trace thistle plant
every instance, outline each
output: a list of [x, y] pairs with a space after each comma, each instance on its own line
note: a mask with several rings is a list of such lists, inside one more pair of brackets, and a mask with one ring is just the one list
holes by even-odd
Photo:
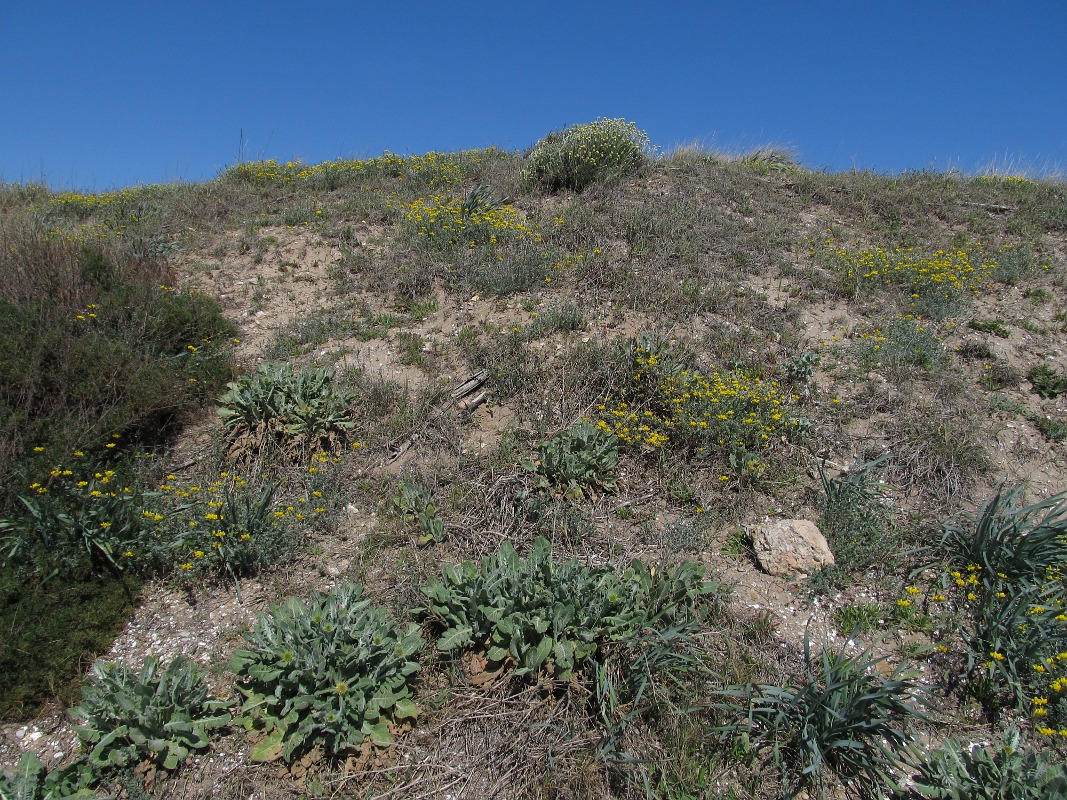
[[333, 373], [325, 368], [314, 370], [302, 369], [294, 370], [288, 365], [264, 364], [255, 372], [229, 384], [229, 391], [221, 398], [218, 412], [238, 454], [253, 454], [270, 442], [281, 445], [290, 451], [303, 452], [313, 447], [332, 451], [354, 425], [351, 416], [351, 406], [355, 398], [354, 393], [337, 385]]
[[180, 655], [161, 670], [157, 659], [149, 655], [137, 673], [124, 664], [96, 662], [83, 689], [83, 702], [70, 712], [81, 723], [75, 730], [88, 752], [88, 763], [95, 769], [123, 768], [148, 759], [166, 770], [174, 770], [195, 750], [202, 750], [208, 746], [208, 732], [226, 725], [230, 720], [227, 701], [210, 698], [202, 675], [193, 663]]
[[618, 452], [619, 440], [613, 433], [603, 430], [584, 421], [540, 444], [538, 459], [525, 467], [536, 475], [539, 486], [543, 489], [559, 492], [571, 499], [578, 499], [597, 490], [614, 490], [617, 478], [613, 473], [618, 464]]
[[85, 760], [79, 760], [58, 769], [48, 770], [33, 751], [26, 751], [12, 773], [0, 772], [0, 798], [15, 800], [65, 800], [69, 798], [94, 798], [99, 795], [91, 788], [97, 778]]
[[421, 588], [428, 604], [421, 610], [438, 625], [437, 649], [448, 652], [464, 649], [484, 650], [489, 663], [511, 665], [514, 675], [534, 677], [544, 672], [558, 679], [568, 680], [591, 664], [609, 642], [628, 640], [647, 628], [658, 630], [699, 618], [711, 600], [722, 600], [727, 592], [718, 584], [704, 581], [704, 568], [689, 562], [660, 571], [636, 561], [621, 574], [611, 567], [587, 567], [574, 560], [554, 561], [550, 542], [539, 536], [528, 556], [520, 557], [510, 542], [504, 542], [495, 554], [483, 557], [481, 564], [443, 565], [441, 577]]
[[422, 532], [418, 540], [422, 544], [428, 544], [435, 541], [441, 541], [445, 532], [445, 522], [440, 516], [428, 490], [420, 484], [404, 481], [400, 485], [398, 494], [393, 497], [393, 505], [406, 521], [415, 521]]
[[281, 758], [287, 762], [318, 746], [331, 756], [359, 747], [367, 739], [382, 747], [393, 741], [389, 726], [418, 715], [411, 697], [410, 682], [419, 665], [415, 658], [423, 644], [417, 624], [402, 629], [386, 612], [363, 597], [361, 585], [339, 585], [326, 595], [315, 591], [307, 601], [291, 599], [259, 617], [253, 631], [246, 635], [245, 647], [234, 654], [229, 667], [238, 676], [238, 689], [245, 697], [239, 721], [248, 728], [261, 730], [263, 737], [252, 750], [254, 760], [271, 761]]
[[1049, 764], [1039, 752], [1026, 746], [1021, 733], [1016, 727], [1006, 730], [1000, 741], [988, 747], [977, 745], [965, 746], [952, 738], [917, 762], [918, 773], [913, 776], [909, 797], [943, 800], [1040, 800], [1056, 797], [1067, 797], [1067, 768], [1062, 764]]
[[638, 129], [634, 123], [619, 119], [600, 118], [591, 123], [575, 125], [562, 131], [550, 134], [539, 142], [528, 156], [528, 164], [523, 176], [526, 186], [539, 186], [552, 191], [564, 188], [580, 192], [594, 182], [605, 177], [625, 174], [634, 170], [642, 163], [649, 148], [649, 139], [646, 133]]

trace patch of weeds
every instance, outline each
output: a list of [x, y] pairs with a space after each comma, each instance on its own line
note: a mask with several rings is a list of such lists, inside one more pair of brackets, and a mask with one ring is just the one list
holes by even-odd
[[439, 310], [439, 303], [437, 299], [433, 297], [402, 296], [395, 301], [395, 308], [405, 314], [410, 318], [417, 321], [424, 321], [430, 316]]
[[564, 431], [540, 445], [537, 460], [524, 466], [535, 474], [540, 488], [557, 493], [574, 500], [597, 491], [610, 491], [614, 489], [617, 479], [614, 472], [618, 464], [619, 439], [614, 435], [583, 421], [573, 428]]
[[985, 320], [971, 319], [968, 323], [968, 327], [974, 330], [985, 333], [989, 333], [1001, 338], [1010, 338], [1010, 332], [1005, 325], [1003, 320], [998, 319]]
[[220, 400], [218, 411], [231, 441], [231, 455], [250, 456], [260, 452], [266, 445], [275, 445], [291, 453], [305, 452], [311, 449], [333, 450], [343, 442], [347, 431], [352, 430], [351, 407], [355, 398], [355, 393], [336, 384], [332, 371], [324, 368], [318, 370], [294, 369], [290, 365], [265, 363], [255, 372], [229, 384], [229, 390]]
[[746, 555], [752, 553], [752, 544], [751, 537], [748, 532], [742, 529], [735, 529], [728, 534], [720, 551], [725, 555]]
[[896, 368], [911, 366], [931, 370], [943, 363], [946, 357], [944, 345], [928, 326], [910, 315], [906, 315], [893, 320], [886, 325], [872, 327], [857, 334], [858, 354], [862, 365], [867, 369], [879, 367]]
[[83, 701], [70, 712], [80, 723], [75, 729], [84, 747], [89, 750], [87, 760], [93, 768], [102, 771], [134, 766], [147, 759], [164, 770], [173, 771], [194, 752], [207, 749], [209, 732], [230, 723], [229, 701], [210, 698], [202, 673], [190, 659], [179, 656], [162, 669], [156, 657], [148, 656], [138, 672], [121, 663], [95, 662], [83, 690]]
[[1028, 243], [1004, 245], [996, 254], [996, 265], [992, 273], [992, 279], [1007, 285], [1015, 285], [1022, 279], [1034, 275], [1041, 269], [1048, 269], [1050, 266], [1040, 264], [1040, 260], [1035, 252], [1032, 244]]
[[1033, 392], [1045, 398], [1055, 398], [1067, 392], [1067, 375], [1046, 364], [1033, 367], [1028, 373], [1027, 378], [1031, 382]]
[[445, 524], [432, 501], [431, 493], [421, 484], [403, 480], [399, 486], [399, 493], [392, 498], [393, 507], [407, 522], [416, 522], [422, 533], [418, 539], [421, 544], [443, 541], [446, 528]]
[[737, 468], [757, 470], [760, 465], [757, 453], [774, 445], [783, 435], [796, 434], [802, 427], [801, 421], [787, 414], [791, 397], [774, 381], [766, 380], [752, 369], [709, 369], [701, 372], [689, 369], [669, 355], [659, 352], [651, 341], [639, 341], [633, 348], [632, 376], [626, 392], [618, 399], [607, 398], [598, 407], [598, 427], [617, 436], [625, 445], [652, 450], [668, 447], [701, 457], [716, 453], [736, 456]]
[[1027, 417], [1034, 425], [1048, 440], [1058, 442], [1067, 439], [1067, 422], [1051, 418], [1050, 416], [1043, 416], [1034, 414]]
[[667, 523], [657, 530], [649, 523], [648, 532], [652, 535], [648, 538], [674, 551], [701, 552], [706, 545], [708, 526], [700, 516], [694, 517], [682, 516]]
[[525, 334], [529, 339], [534, 340], [558, 333], [568, 333], [580, 329], [584, 324], [585, 320], [581, 309], [575, 304], [568, 302], [561, 305], [552, 307], [539, 313], [534, 321], [527, 327]]
[[353, 334], [361, 341], [368, 341], [387, 338], [389, 331], [402, 325], [404, 321], [400, 316], [388, 313], [376, 314], [369, 312], [355, 314]]
[[22, 800], [51, 800], [55, 798], [95, 798], [99, 795], [91, 788], [99, 778], [83, 758], [62, 767], [48, 771], [33, 750], [25, 752], [13, 772], [0, 771], [0, 797]]
[[978, 381], [990, 391], [997, 391], [1018, 385], [1022, 377], [1019, 371], [1006, 362], [995, 358], [985, 365]]
[[1043, 287], [1029, 287], [1024, 291], [1023, 296], [1031, 301], [1034, 306], [1039, 306], [1051, 301], [1053, 297], [1050, 291]]
[[252, 574], [292, 553], [301, 540], [299, 529], [306, 519], [325, 510], [320, 507], [314, 509], [275, 501], [276, 484], [253, 486], [241, 476], [224, 471], [218, 478], [202, 485], [175, 483], [173, 475], [160, 489], [165, 499], [158, 509], [147, 509], [142, 513], [153, 526], [147, 530], [141, 548], [127, 551], [132, 559], [150, 560], [170, 568], [177, 567], [184, 576], [195, 576], [207, 573], [225, 574], [233, 580], [240, 598], [240, 578]]
[[1043, 754], [1027, 746], [1019, 730], [1013, 727], [1006, 730], [999, 741], [987, 746], [979, 744], [966, 745], [954, 739], [946, 739], [939, 748], [920, 758], [917, 763], [918, 772], [912, 776], [912, 787], [906, 796], [912, 798], [937, 798], [945, 800], [1042, 800], [1055, 797], [1067, 797], [1067, 765], [1048, 762]]
[[145, 524], [142, 511], [151, 494], [145, 491], [125, 469], [122, 474], [113, 469], [99, 468], [86, 464], [83, 451], [75, 451], [69, 465], [53, 467], [46, 477], [29, 485], [26, 494], [19, 496], [22, 513], [0, 520], [0, 552], [5, 564], [42, 579], [51, 576], [70, 577], [87, 570], [97, 575], [118, 574], [137, 563], [130, 554], [132, 550], [139, 550]]
[[824, 496], [820, 527], [835, 557], [835, 568], [831, 576], [840, 579], [867, 569], [883, 561], [897, 545], [892, 526], [892, 513], [874, 482], [881, 466], [889, 456], [884, 454], [834, 478], [829, 478], [820, 466], [820, 475], [824, 491]]
[[620, 119], [601, 118], [591, 123], [574, 125], [562, 131], [549, 134], [536, 145], [527, 157], [527, 164], [522, 180], [527, 188], [539, 187], [552, 191], [563, 189], [581, 191], [596, 181], [625, 174], [634, 170], [644, 162], [649, 146], [648, 136], [633, 123]]
[[306, 601], [293, 598], [260, 615], [253, 631], [246, 635], [245, 647], [234, 653], [229, 667], [238, 677], [238, 689], [245, 697], [238, 720], [248, 729], [262, 731], [263, 737], [252, 748], [253, 761], [291, 761], [319, 747], [330, 757], [357, 750], [366, 740], [383, 747], [393, 743], [392, 729], [419, 713], [411, 699], [411, 678], [420, 667], [415, 657], [424, 645], [416, 624], [401, 628], [385, 611], [365, 599], [360, 585], [344, 584], [325, 594], [314, 591]]
[[771, 745], [770, 760], [779, 772], [782, 796], [793, 796], [806, 785], [820, 790], [825, 798], [837, 781], [853, 789], [865, 784], [870, 794], [897, 788], [891, 776], [897, 771], [911, 741], [908, 724], [923, 717], [915, 705], [916, 688], [909, 677], [898, 670], [888, 677], [881, 677], [873, 668], [884, 659], [872, 659], [869, 649], [854, 657], [825, 648], [813, 659], [807, 637], [804, 650], [806, 673], [800, 686], [754, 685], [731, 687], [721, 691], [723, 712], [740, 718], [718, 726], [719, 734], [733, 738], [749, 736], [756, 745]]
[[972, 341], [963, 342], [956, 350], [957, 354], [962, 358], [968, 360], [994, 360], [996, 357], [992, 349], [986, 341]]
[[833, 615], [833, 620], [835, 627], [841, 635], [850, 636], [856, 633], [867, 633], [878, 629], [884, 624], [885, 615], [881, 606], [876, 603], [852, 603], [836, 609]]
[[984, 289], [997, 263], [985, 254], [979, 245], [958, 248], [952, 251], [938, 250], [928, 254], [911, 247], [890, 249], [879, 247], [858, 251], [836, 246], [832, 237], [821, 241], [809, 243], [809, 254], [815, 264], [827, 271], [830, 277], [829, 288], [839, 295], [856, 298], [862, 293], [879, 286], [894, 286], [907, 295], [915, 312], [935, 318], [950, 316], [969, 304], [970, 300]]
[[1067, 566], [1067, 497], [1063, 493], [1026, 507], [1021, 505], [1021, 488], [1001, 487], [974, 516], [965, 517], [960, 523], [945, 523], [940, 541], [928, 550], [930, 563], [939, 573], [928, 590], [928, 603], [944, 635], [940, 646], [957, 657], [962, 689], [979, 699], [992, 717], [1006, 704], [1032, 715], [1035, 728], [1042, 736], [1052, 736], [1067, 723], [1062, 705], [1048, 700], [1067, 693], [1067, 600], [1062, 575]]
[[321, 346], [332, 338], [343, 338], [356, 330], [356, 325], [348, 316], [326, 311], [321, 311], [293, 321], [276, 331], [263, 353], [266, 360], [288, 359], [306, 352], [308, 348]]
[[395, 338], [400, 363], [404, 365], [425, 367], [427, 363], [426, 355], [423, 351], [424, 341], [420, 335], [407, 331], [399, 331]]
[[783, 363], [783, 371], [787, 380], [791, 383], [803, 384], [810, 380], [821, 361], [820, 355], [812, 351], [805, 351]]
[[436, 640], [439, 651], [483, 650], [490, 665], [510, 665], [514, 675], [534, 679], [543, 672], [563, 681], [593, 669], [608, 643], [630, 640], [648, 628], [662, 633], [700, 617], [709, 602], [722, 602], [725, 588], [704, 578], [704, 568], [691, 562], [658, 570], [636, 561], [621, 574], [611, 567], [587, 567], [574, 560], [563, 562], [553, 560], [551, 543], [539, 537], [529, 555], [521, 558], [509, 542], [503, 543], [496, 553], [482, 558], [481, 564], [443, 565], [441, 578], [432, 581], [421, 589], [428, 601], [424, 612], [439, 630]]
[[990, 461], [973, 420], [942, 407], [922, 404], [909, 412], [901, 414], [891, 425], [891, 434], [895, 440], [890, 474], [897, 485], [903, 488], [915, 487], [941, 502], [960, 498], [964, 492], [979, 476], [990, 469]]

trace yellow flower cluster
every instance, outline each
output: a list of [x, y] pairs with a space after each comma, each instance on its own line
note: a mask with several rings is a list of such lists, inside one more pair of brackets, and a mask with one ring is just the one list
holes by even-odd
[[607, 400], [598, 407], [599, 417], [597, 428], [613, 433], [627, 444], [660, 448], [670, 445], [693, 451], [697, 456], [742, 447], [753, 451], [769, 447], [791, 427], [798, 425], [798, 421], [788, 416], [786, 406], [793, 397], [783, 392], [779, 384], [743, 371], [725, 371], [714, 369], [703, 373], [698, 371], [662, 369], [659, 356], [639, 347], [635, 353], [633, 378], [634, 388], [629, 402]]
[[228, 168], [224, 176], [261, 184], [287, 184], [331, 177], [342, 179], [379, 174], [389, 175], [402, 179], [414, 177], [428, 178], [430, 184], [436, 186], [450, 186], [459, 184], [462, 179], [462, 163], [476, 166], [479, 162], [492, 156], [494, 151], [486, 151], [451, 154], [432, 152], [422, 155], [403, 156], [386, 151], [379, 157], [361, 160], [339, 159], [311, 165], [298, 161], [279, 162], [273, 159], [241, 163]]
[[[946, 567], [941, 582], [946, 588], [933, 588], [928, 597], [933, 609], [949, 604], [966, 614], [983, 613], [983, 609], [998, 607], [1011, 608], [1003, 604], [1016, 602], [1014, 598], [1020, 587], [1003, 572], [993, 574], [980, 564], [970, 563], [960, 568]], [[1067, 652], [1052, 652], [1046, 647], [1043, 654], [1032, 663], [1028, 661], [1016, 666], [1020, 691], [1023, 686], [1030, 697], [1033, 717], [1037, 719], [1048, 716], [1048, 695], [1067, 696]], [[1057, 568], [1048, 569], [1043, 603], [1025, 605], [1023, 617], [1053, 625], [1067, 623], [1067, 601], [1062, 590], [1063, 576]], [[1012, 651], [1001, 646], [985, 654], [984, 668], [989, 671], [1009, 659], [1014, 660]], [[915, 587], [908, 587], [907, 592], [913, 596], [919, 593]], [[1024, 630], [1031, 622], [1017, 622], [1020, 630]], [[1057, 731], [1049, 729], [1045, 735], [1054, 735]], [[1030, 674], [1024, 674], [1028, 665]]]
[[[57, 193], [50, 196], [47, 204], [48, 208], [69, 213], [83, 218], [100, 211], [112, 209], [119, 206], [128, 208], [145, 200], [157, 198], [168, 191], [168, 186], [160, 184], [151, 184], [135, 187], [130, 187], [119, 190], [93, 194], [70, 191]], [[134, 213], [130, 218], [136, 222], [137, 217]]]
[[983, 258], [980, 244], [950, 251], [940, 250], [928, 255], [911, 248], [896, 248], [891, 250], [880, 246], [858, 251], [836, 246], [832, 237], [818, 242], [809, 242], [810, 257], [834, 270], [843, 290], [854, 293], [863, 285], [894, 285], [902, 287], [915, 299], [922, 297], [939, 296], [947, 298], [978, 293], [990, 283], [990, 273], [998, 266], [993, 260]]
[[409, 234], [425, 242], [445, 246], [461, 245], [473, 248], [480, 244], [492, 246], [507, 240], [527, 240], [539, 243], [542, 237], [538, 226], [526, 222], [511, 205], [503, 205], [497, 208], [482, 206], [472, 210], [467, 208], [463, 199], [437, 195], [427, 198], [420, 198], [410, 203], [399, 206], [403, 216], [403, 227]]

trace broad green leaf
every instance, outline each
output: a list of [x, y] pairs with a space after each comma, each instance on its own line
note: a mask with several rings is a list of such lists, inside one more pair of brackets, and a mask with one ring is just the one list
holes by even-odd
[[253, 761], [264, 762], [271, 762], [276, 760], [281, 756], [284, 744], [284, 730], [281, 728], [274, 728], [262, 739], [254, 746], [251, 753], [251, 757]]

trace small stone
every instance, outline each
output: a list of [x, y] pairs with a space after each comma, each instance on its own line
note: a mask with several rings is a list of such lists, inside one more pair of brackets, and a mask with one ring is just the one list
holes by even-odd
[[755, 530], [752, 538], [754, 551], [761, 568], [770, 575], [778, 577], [790, 577], [806, 573], [836, 563], [825, 539], [816, 525], [812, 521], [784, 519], [765, 523]]

